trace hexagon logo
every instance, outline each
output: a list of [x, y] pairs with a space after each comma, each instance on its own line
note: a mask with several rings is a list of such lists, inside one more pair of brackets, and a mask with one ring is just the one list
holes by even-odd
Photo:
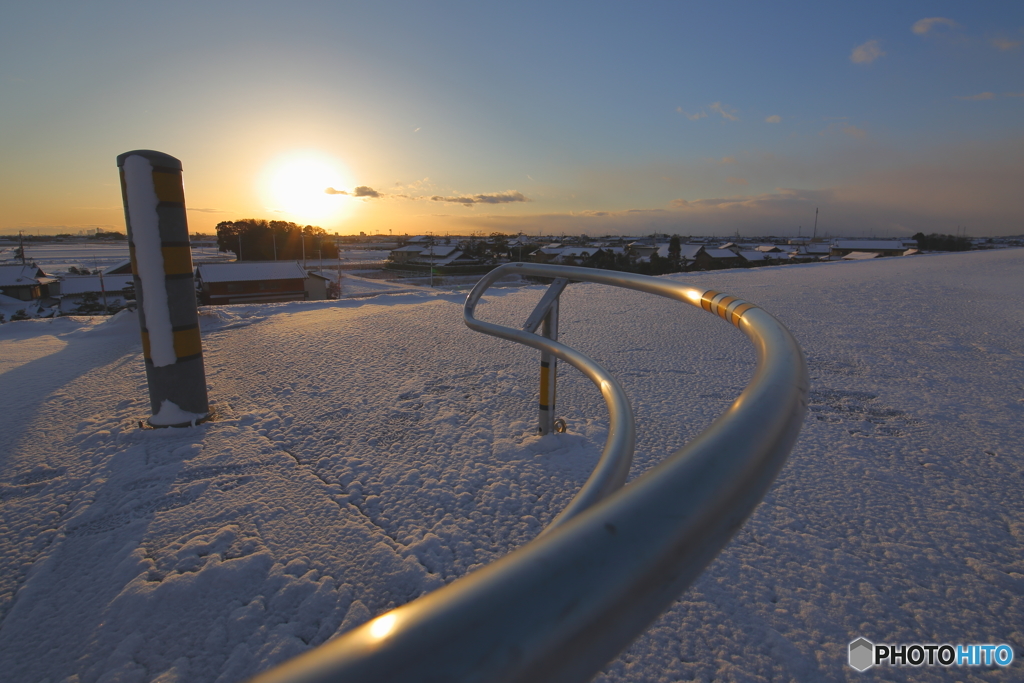
[[849, 665], [858, 671], [862, 672], [873, 666], [874, 644], [862, 637], [860, 637], [849, 644]]

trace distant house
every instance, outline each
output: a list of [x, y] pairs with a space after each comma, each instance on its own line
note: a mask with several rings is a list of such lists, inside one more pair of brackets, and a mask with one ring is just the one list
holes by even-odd
[[403, 263], [423, 265], [442, 266], [472, 265], [480, 263], [479, 259], [468, 256], [457, 245], [449, 244], [434, 244], [433, 246], [411, 245], [391, 250], [391, 260], [395, 263]]
[[31, 301], [56, 295], [60, 291], [58, 279], [48, 276], [37, 266], [33, 264], [0, 265], [0, 294], [23, 301]]
[[902, 240], [883, 241], [879, 240], [837, 240], [830, 247], [830, 257], [844, 257], [853, 252], [875, 253], [879, 256], [901, 256], [906, 249]]
[[122, 307], [135, 298], [134, 291], [134, 280], [132, 275], [105, 275], [101, 279], [100, 275], [75, 276], [66, 276], [61, 280], [60, 312], [64, 314], [74, 313], [79, 307], [86, 295], [95, 294], [99, 303], [103, 303], [105, 297], [107, 307]]
[[[745, 266], [759, 266], [769, 264], [770, 260], [769, 253], [756, 250], [743, 250], [738, 253], [739, 258], [743, 260]], [[777, 256], [777, 254], [772, 254], [772, 256]]]
[[562, 249], [560, 254], [554, 259], [558, 262], [564, 265], [577, 265], [582, 263], [591, 257], [598, 249], [594, 247], [570, 247]]
[[848, 253], [841, 257], [841, 260], [848, 260], [852, 261], [857, 260], [866, 260], [880, 257], [880, 254], [876, 252], [866, 252], [854, 251]]
[[651, 255], [658, 251], [658, 245], [638, 241], [629, 244], [627, 248], [629, 252], [639, 259], [644, 260], [649, 259]]
[[327, 290], [329, 284], [333, 278], [326, 274], [318, 272], [309, 272], [305, 281], [305, 289], [309, 300], [324, 300], [328, 298]]
[[832, 247], [828, 244], [820, 243], [810, 243], [799, 247], [799, 252], [800, 256], [805, 256], [809, 258], [820, 259], [828, 259]]
[[[681, 244], [679, 257], [680, 263], [683, 267], [688, 267], [698, 261], [704, 254], [705, 250], [705, 246], [701, 244]], [[668, 257], [669, 255], [667, 251], [663, 255]]]
[[423, 245], [409, 245], [390, 250], [390, 258], [395, 263], [405, 263], [410, 262], [418, 258], [420, 253], [423, 249]]
[[729, 249], [723, 249], [705, 248], [696, 262], [699, 268], [708, 270], [724, 268], [741, 267], [747, 265], [747, 261], [741, 257], [735, 252]]
[[[261, 262], [203, 263], [196, 268], [196, 283], [199, 290], [200, 303], [207, 305], [271, 302], [300, 301], [316, 298], [307, 290], [308, 274], [297, 261], [265, 261]], [[325, 292], [319, 299], [327, 297]], [[315, 293], [319, 294], [319, 286]]]
[[564, 248], [561, 243], [553, 243], [541, 247], [530, 254], [535, 262], [544, 263], [548, 263], [556, 261], [561, 255]]
[[446, 265], [459, 258], [462, 254], [457, 245], [446, 245], [434, 244], [436, 245], [421, 248], [419, 256], [413, 259], [413, 262], [436, 265]]
[[126, 259], [103, 270], [103, 275], [132, 275], [131, 263], [131, 259]]

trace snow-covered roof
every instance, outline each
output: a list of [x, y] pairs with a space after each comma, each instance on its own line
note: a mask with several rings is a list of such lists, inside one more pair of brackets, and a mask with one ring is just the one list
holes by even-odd
[[420, 253], [423, 248], [421, 245], [408, 245], [403, 247], [402, 247], [391, 250], [393, 254], [394, 252], [402, 253]]
[[879, 254], [876, 252], [864, 252], [854, 251], [842, 257], [843, 260], [865, 260], [879, 257]]
[[704, 245], [700, 244], [682, 244], [680, 247], [680, 257], [689, 260], [695, 259], [702, 249], [705, 249]]
[[453, 252], [458, 251], [458, 245], [434, 245], [433, 247], [421, 248], [420, 253], [421, 257], [439, 259], [444, 258], [452, 254]]
[[216, 263], [205, 263], [198, 265], [197, 274], [202, 281], [207, 283], [269, 280], [306, 279], [306, 272], [298, 262], [292, 261], [270, 261], [266, 262]]
[[130, 273], [131, 259], [125, 259], [120, 262], [110, 266], [103, 270], [104, 275], [113, 274], [120, 270], [125, 274]]
[[60, 294], [64, 295], [81, 294], [89, 292], [94, 292], [98, 293], [104, 290], [108, 292], [120, 291], [133, 286], [133, 275], [104, 275], [101, 289], [101, 281], [99, 275], [90, 275], [88, 276], [67, 276], [61, 280]]
[[712, 258], [725, 259], [732, 258], [736, 258], [737, 254], [731, 250], [727, 249], [711, 249], [705, 248], [705, 253]]
[[440, 266], [449, 265], [463, 255], [462, 251], [456, 249], [456, 250], [447, 254], [442, 260], [436, 261], [434, 265]]
[[39, 283], [39, 278], [46, 277], [38, 267], [34, 265], [29, 265], [15, 264], [13, 265], [4, 265], [0, 266], [0, 286], [26, 286]]
[[755, 250], [743, 250], [738, 253], [739, 257], [749, 262], [762, 262], [768, 260], [768, 255], [763, 252]]

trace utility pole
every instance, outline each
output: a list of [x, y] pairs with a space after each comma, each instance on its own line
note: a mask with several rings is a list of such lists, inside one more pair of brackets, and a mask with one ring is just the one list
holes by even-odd
[[103, 274], [102, 270], [99, 270], [99, 278], [101, 287], [101, 291], [103, 300], [104, 311], [109, 314], [109, 311], [105, 289], [103, 278]]
[[812, 243], [816, 237], [816, 228], [818, 217], [818, 207], [816, 207], [814, 229], [812, 236]]

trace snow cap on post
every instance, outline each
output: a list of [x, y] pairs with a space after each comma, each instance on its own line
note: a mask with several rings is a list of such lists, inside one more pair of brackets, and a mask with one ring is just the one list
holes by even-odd
[[123, 201], [151, 404], [153, 415], [147, 420], [151, 426], [183, 426], [209, 419], [209, 410], [181, 173], [182, 163], [172, 156], [152, 150], [135, 150], [117, 156]]

